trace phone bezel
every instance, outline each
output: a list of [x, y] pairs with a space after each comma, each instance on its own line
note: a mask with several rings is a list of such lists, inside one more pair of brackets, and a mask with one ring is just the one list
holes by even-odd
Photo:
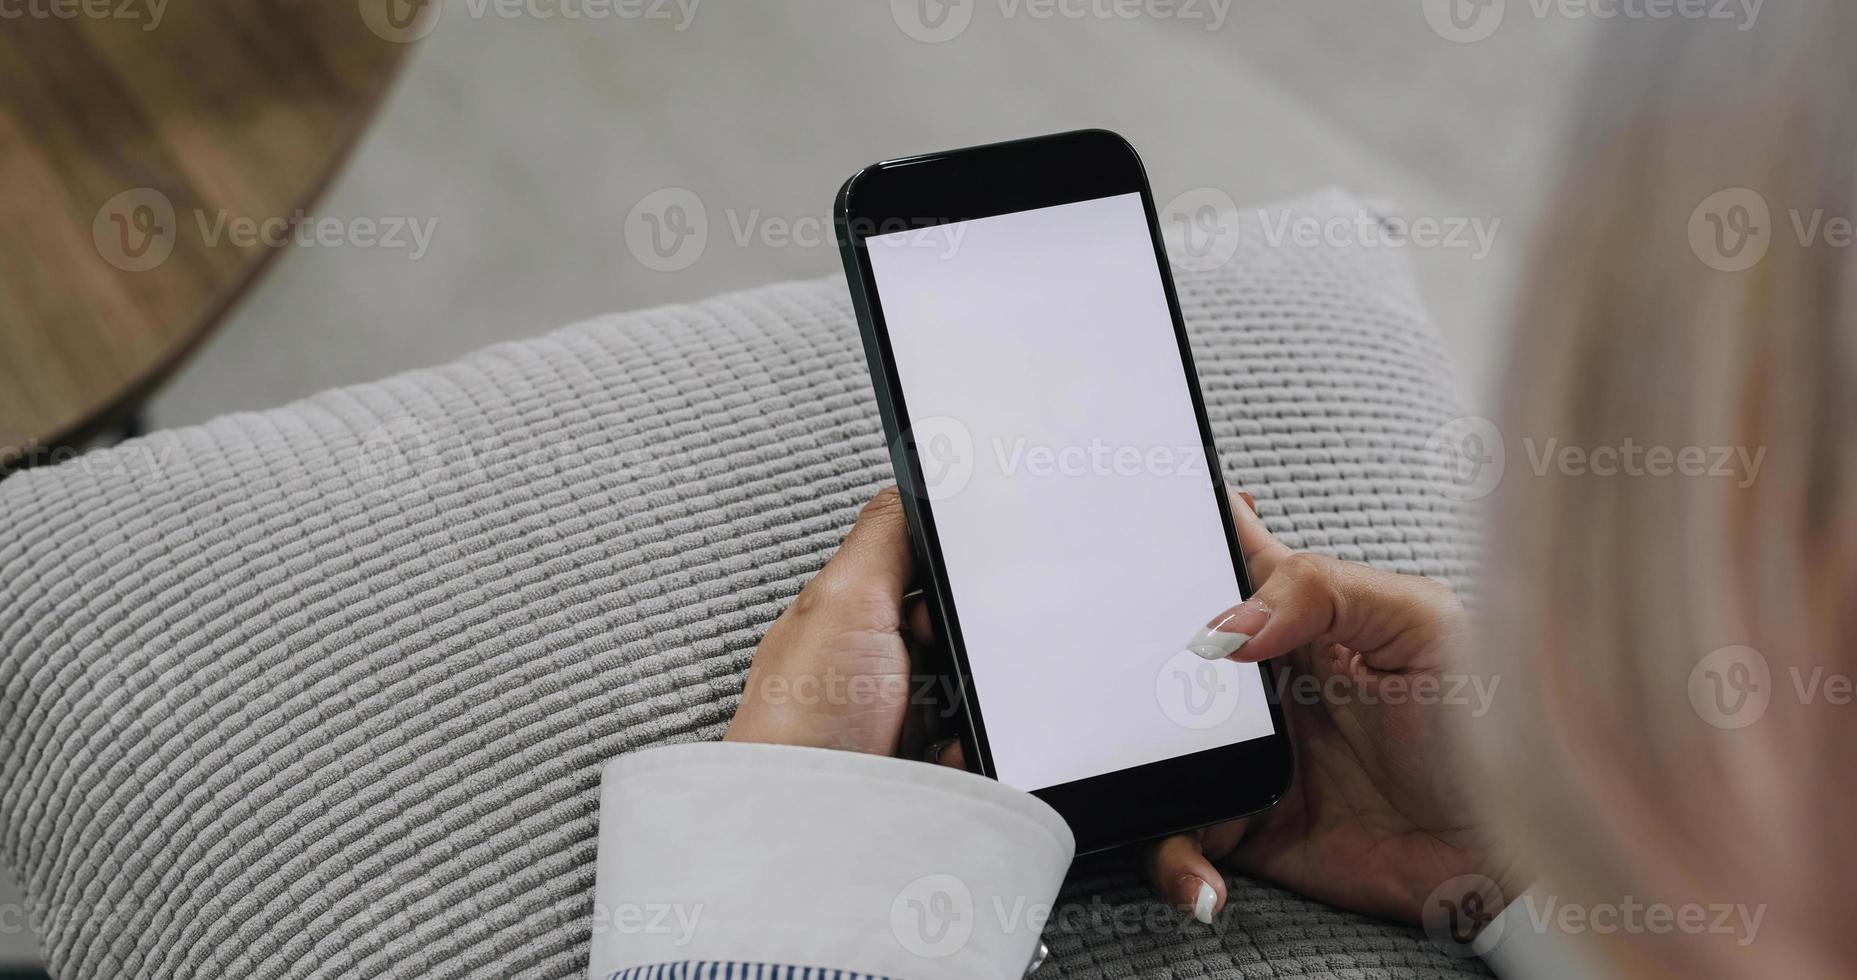
[[[1133, 193], [1142, 201], [1199, 428], [1242, 597], [1253, 592], [1236, 533], [1236, 529], [1145, 169], [1130, 143], [1106, 130], [1084, 130], [879, 162], [859, 170], [841, 187], [834, 210], [838, 239], [917, 558], [919, 580], [953, 662], [965, 719], [961, 738], [969, 764], [986, 776], [997, 777], [927, 494], [913, 491], [922, 487], [917, 450], [903, 421], [908, 417], [865, 240], [873, 235]], [[1070, 822], [1081, 854], [1263, 811], [1283, 799], [1292, 779], [1293, 761], [1271, 665], [1259, 665], [1275, 729], [1272, 735], [1033, 791]]]

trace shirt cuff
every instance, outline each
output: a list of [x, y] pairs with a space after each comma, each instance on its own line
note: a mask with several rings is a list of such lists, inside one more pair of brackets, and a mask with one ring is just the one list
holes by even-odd
[[1536, 910], [1553, 907], [1537, 889], [1531, 889], [1507, 904], [1483, 929], [1471, 946], [1472, 950], [1500, 980], [1559, 980], [1566, 977], [1596, 977], [1606, 975], [1592, 969], [1581, 955], [1575, 940], [1553, 928], [1552, 922], [1536, 914]]
[[589, 976], [597, 979], [662, 964], [725, 962], [820, 968], [915, 980], [1020, 976], [1033, 956], [1074, 850], [1074, 837], [1060, 816], [1040, 800], [987, 778], [932, 764], [847, 752], [773, 745], [716, 742], [659, 747], [614, 759], [604, 769]]

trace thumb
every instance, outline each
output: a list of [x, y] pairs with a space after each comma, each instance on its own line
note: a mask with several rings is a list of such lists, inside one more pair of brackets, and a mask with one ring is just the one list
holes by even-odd
[[853, 528], [827, 565], [802, 589], [801, 600], [811, 599], [832, 608], [847, 602], [879, 604], [891, 609], [886, 627], [900, 627], [903, 595], [908, 591], [913, 574], [913, 559], [901, 497], [895, 485], [881, 489], [861, 510]]
[[1223, 858], [1243, 837], [1246, 821], [1238, 820], [1215, 825], [1196, 832], [1173, 835], [1153, 844], [1147, 852], [1145, 870], [1152, 885], [1166, 902], [1189, 911], [1200, 922], [1210, 924], [1215, 914], [1225, 905], [1228, 895], [1225, 879], [1214, 863], [1214, 858]]

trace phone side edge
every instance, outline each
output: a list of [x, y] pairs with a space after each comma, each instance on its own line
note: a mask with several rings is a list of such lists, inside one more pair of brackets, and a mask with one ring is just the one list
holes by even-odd
[[969, 770], [991, 778], [998, 778], [973, 704], [971, 675], [953, 634], [957, 629], [941, 610], [952, 601], [946, 590], [947, 577], [933, 548], [929, 547], [925, 520], [915, 488], [926, 487], [910, 458], [901, 412], [891, 392], [899, 386], [884, 348], [869, 291], [874, 276], [851, 229], [851, 196], [858, 181], [883, 164], [872, 164], [853, 173], [841, 187], [834, 204], [834, 224], [847, 285], [884, 434], [905, 517], [918, 579], [931, 601], [930, 610], [948, 654], [944, 676], [951, 678], [958, 697], [959, 735]]

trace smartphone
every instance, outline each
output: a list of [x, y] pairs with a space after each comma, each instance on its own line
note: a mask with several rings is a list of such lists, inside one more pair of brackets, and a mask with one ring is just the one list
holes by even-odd
[[1292, 757], [1268, 667], [1202, 659], [1184, 648], [1196, 632], [1251, 591], [1144, 168], [1130, 143], [1110, 131], [1088, 130], [887, 161], [861, 169], [842, 186], [835, 208], [836, 231], [916, 552], [918, 575], [960, 692], [963, 742], [970, 768], [1042, 798], [1066, 817], [1084, 853], [1262, 811], [1281, 799], [1291, 780]]

